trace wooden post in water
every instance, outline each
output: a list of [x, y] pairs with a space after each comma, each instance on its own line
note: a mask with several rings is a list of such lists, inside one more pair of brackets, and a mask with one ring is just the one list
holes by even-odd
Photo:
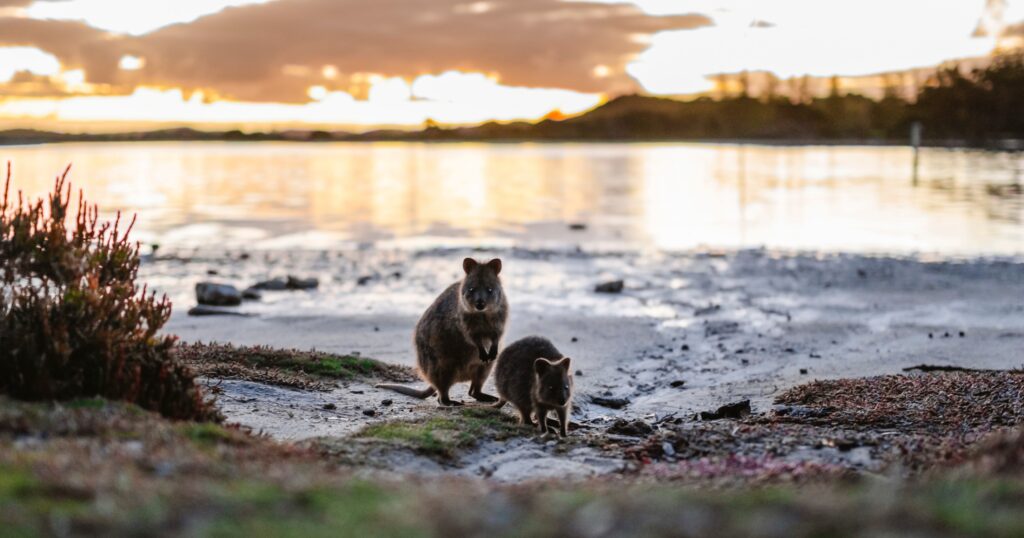
[[912, 180], [914, 185], [918, 185], [919, 155], [923, 128], [921, 122], [916, 121], [911, 124], [910, 138], [911, 145], [913, 149], [913, 173]]

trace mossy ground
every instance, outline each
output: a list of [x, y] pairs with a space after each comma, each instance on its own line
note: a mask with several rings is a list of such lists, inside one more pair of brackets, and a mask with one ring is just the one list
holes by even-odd
[[447, 415], [435, 416], [422, 421], [389, 421], [370, 425], [356, 435], [357, 438], [387, 442], [412, 449], [419, 453], [447, 459], [454, 457], [458, 450], [473, 446], [483, 439], [501, 440], [524, 432], [512, 418], [498, 410], [486, 407], [467, 407], [455, 410]]
[[209, 378], [240, 379], [310, 390], [328, 390], [338, 381], [373, 378], [383, 380], [405, 382], [417, 379], [412, 369], [384, 363], [371, 358], [352, 355], [338, 355], [313, 351], [283, 350], [257, 346], [248, 347], [223, 344], [197, 344], [180, 344], [176, 349], [176, 354], [200, 376]]

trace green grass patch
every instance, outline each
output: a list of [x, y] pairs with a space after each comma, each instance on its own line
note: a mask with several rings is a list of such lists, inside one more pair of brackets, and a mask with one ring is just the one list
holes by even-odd
[[357, 437], [395, 442], [408, 446], [421, 453], [447, 458], [452, 458], [457, 450], [475, 445], [480, 439], [504, 439], [519, 432], [514, 420], [497, 410], [489, 408], [464, 408], [459, 410], [455, 416], [435, 416], [421, 422], [401, 421], [392, 421], [369, 425]]
[[278, 490], [280, 494], [272, 503], [260, 503], [255, 506], [258, 510], [240, 517], [220, 518], [211, 525], [207, 534], [214, 537], [249, 537], [253, 536], [300, 537], [319, 537], [354, 536], [377, 538], [430, 536], [431, 534], [410, 519], [404, 496], [369, 483], [358, 481], [338, 488], [315, 488], [289, 493]]
[[27, 471], [9, 466], [0, 465], [0, 504], [6, 501], [23, 496], [31, 492], [37, 486], [37, 482]]
[[108, 400], [98, 397], [93, 398], [82, 398], [69, 401], [64, 404], [66, 407], [76, 409], [99, 409], [104, 407], [108, 404]]
[[192, 441], [200, 445], [208, 446], [223, 443], [231, 442], [233, 438], [232, 434], [225, 428], [212, 423], [191, 423], [178, 426], [178, 431], [183, 435]]

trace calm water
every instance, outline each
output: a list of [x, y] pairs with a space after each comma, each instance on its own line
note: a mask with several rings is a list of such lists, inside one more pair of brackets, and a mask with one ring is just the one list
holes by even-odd
[[[0, 147], [0, 158], [14, 164], [14, 186], [32, 194], [45, 193], [59, 169], [73, 162], [72, 183], [106, 211], [138, 212], [135, 238], [175, 246], [244, 246], [248, 248], [345, 248], [370, 242], [383, 246], [466, 244], [545, 246], [581, 244], [596, 248], [766, 247], [788, 249], [893, 253], [1024, 254], [1024, 156], [1016, 154], [955, 150], [923, 150], [917, 185], [913, 183], [911, 150], [904, 148], [834, 147], [778, 147], [696, 144], [443, 144], [131, 143]], [[569, 230], [569, 222], [586, 224], [583, 231]]]

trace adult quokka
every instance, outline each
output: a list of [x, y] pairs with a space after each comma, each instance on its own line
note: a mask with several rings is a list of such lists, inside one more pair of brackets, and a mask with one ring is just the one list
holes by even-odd
[[554, 410], [559, 420], [559, 432], [564, 438], [567, 434], [573, 387], [573, 380], [570, 368], [572, 359], [564, 356], [548, 339], [532, 336], [518, 340], [505, 348], [498, 358], [495, 373], [495, 384], [500, 397], [495, 407], [500, 408], [508, 401], [512, 402], [520, 412], [520, 423], [534, 425], [532, 415], [536, 415], [539, 430], [543, 433], [548, 433], [547, 415]]
[[503, 265], [500, 259], [493, 259], [483, 264], [469, 257], [463, 260], [464, 278], [448, 287], [421, 316], [415, 329], [414, 340], [420, 376], [431, 385], [427, 389], [420, 390], [401, 385], [384, 384], [376, 386], [419, 398], [426, 398], [436, 393], [440, 406], [462, 405], [449, 398], [449, 390], [456, 383], [470, 381], [469, 395], [481, 402], [495, 402], [497, 398], [483, 392], [483, 386], [492, 369], [508, 316], [508, 305], [499, 276]]

